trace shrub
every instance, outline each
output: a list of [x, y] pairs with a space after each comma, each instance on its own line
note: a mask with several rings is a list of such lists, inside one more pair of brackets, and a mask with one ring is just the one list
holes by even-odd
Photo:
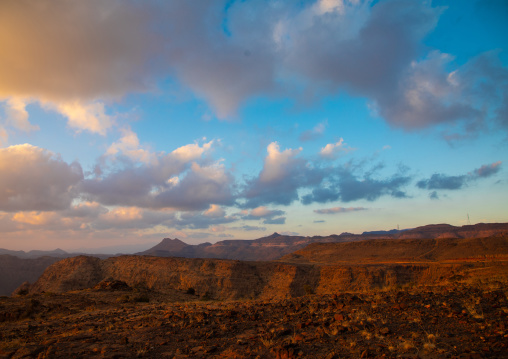
[[189, 287], [186, 292], [186, 294], [193, 295], [195, 295], [195, 289], [193, 287]]

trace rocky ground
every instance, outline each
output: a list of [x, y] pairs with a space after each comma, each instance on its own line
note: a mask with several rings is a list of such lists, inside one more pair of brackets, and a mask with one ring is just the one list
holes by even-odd
[[502, 358], [508, 358], [508, 291], [503, 285], [485, 287], [471, 286], [400, 288], [396, 290], [320, 295], [309, 293], [304, 296], [279, 300], [212, 301], [194, 294], [179, 292], [169, 297], [152, 291], [131, 288], [118, 281], [87, 290], [59, 294], [47, 293], [0, 298], [0, 358], [274, 358]]

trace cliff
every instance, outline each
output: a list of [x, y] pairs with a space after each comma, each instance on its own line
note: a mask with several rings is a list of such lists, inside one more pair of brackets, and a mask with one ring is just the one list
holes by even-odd
[[[302, 296], [307, 293], [330, 294], [346, 291], [385, 289], [404, 286], [441, 285], [463, 281], [470, 283], [476, 280], [508, 282], [508, 266], [500, 255], [508, 256], [507, 238], [492, 237], [487, 239], [456, 241], [452, 239], [441, 245], [442, 240], [419, 241], [415, 240], [379, 240], [354, 243], [334, 244], [313, 244], [307, 249], [284, 258], [287, 262], [253, 262], [211, 259], [168, 258], [144, 256], [123, 256], [104, 259], [83, 256], [65, 259], [51, 265], [29, 289], [30, 293], [51, 292], [62, 292], [92, 288], [107, 278], [124, 281], [127, 285], [161, 293], [185, 292], [192, 287], [198, 295], [218, 299], [266, 299]], [[382, 254], [392, 253], [381, 262], [371, 262], [369, 255], [375, 250]], [[303, 262], [316, 262], [317, 257], [321, 264], [311, 264]], [[418, 259], [411, 262], [410, 258]], [[338, 259], [331, 259], [338, 255]]]

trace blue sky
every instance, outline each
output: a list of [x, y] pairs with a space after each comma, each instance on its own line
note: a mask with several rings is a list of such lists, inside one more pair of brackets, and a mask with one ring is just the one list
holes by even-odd
[[45, 0], [34, 2], [7, 0], [0, 4], [0, 248], [45, 249], [128, 251], [147, 248], [165, 237], [177, 237], [191, 244], [223, 240], [257, 238], [276, 232], [311, 236], [396, 228], [409, 228], [432, 223], [466, 224], [468, 213], [472, 222], [507, 222], [508, 184], [506, 165], [508, 154], [508, 4], [504, 1], [365, 1], [355, 0], [277, 1], [91, 1]]

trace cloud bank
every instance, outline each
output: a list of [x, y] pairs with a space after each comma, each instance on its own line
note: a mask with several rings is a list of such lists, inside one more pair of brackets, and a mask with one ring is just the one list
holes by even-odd
[[[319, 0], [302, 3], [267, 1], [234, 2], [220, 1], [207, 2], [147, 1], [118, 1], [39, 0], [36, 5], [27, 1], [7, 0], [0, 5], [0, 32], [4, 56], [0, 60], [0, 96], [12, 110], [10, 124], [26, 130], [33, 130], [21, 103], [36, 101], [64, 115], [72, 128], [103, 134], [111, 128], [115, 119], [107, 113], [105, 105], [128, 94], [159, 91], [161, 82], [171, 78], [206, 102], [218, 118], [232, 118], [246, 101], [258, 96], [289, 97], [299, 101], [327, 95], [338, 96], [342, 90], [366, 98], [381, 117], [392, 126], [412, 130], [443, 124], [453, 126], [442, 133], [449, 140], [466, 136], [494, 124], [506, 128], [508, 121], [508, 71], [501, 63], [497, 52], [486, 53], [460, 66], [453, 63], [453, 56], [435, 50], [427, 51], [420, 45], [425, 36], [432, 32], [445, 9], [431, 6], [429, 2], [394, 0], [379, 1]], [[325, 128], [318, 126], [301, 134], [301, 141], [318, 138]]]

